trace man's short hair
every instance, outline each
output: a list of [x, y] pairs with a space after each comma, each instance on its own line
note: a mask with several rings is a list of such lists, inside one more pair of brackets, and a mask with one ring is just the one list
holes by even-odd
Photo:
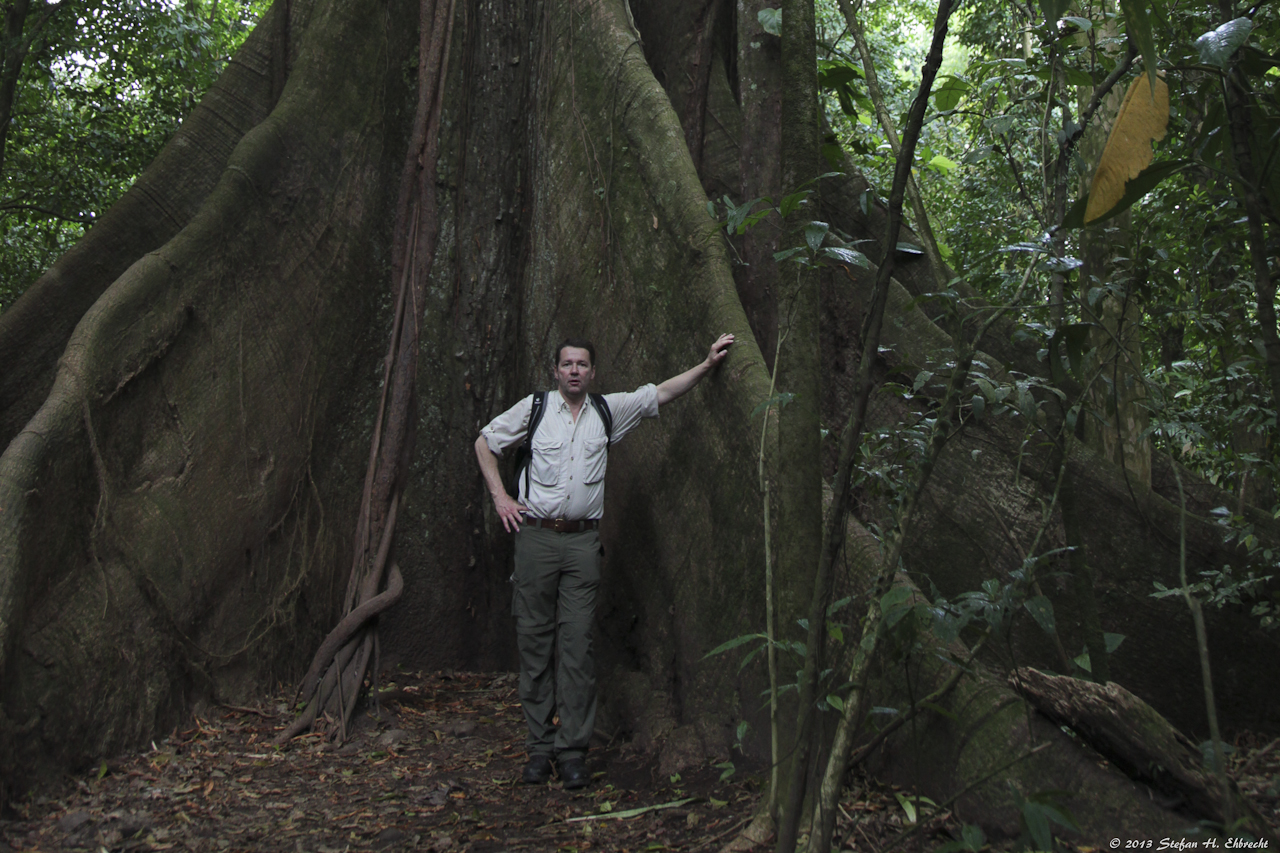
[[561, 357], [563, 349], [567, 347], [585, 349], [589, 354], [591, 365], [595, 366], [596, 356], [595, 349], [593, 343], [583, 338], [571, 337], [565, 339], [558, 345], [553, 363], [553, 367], [558, 367]]

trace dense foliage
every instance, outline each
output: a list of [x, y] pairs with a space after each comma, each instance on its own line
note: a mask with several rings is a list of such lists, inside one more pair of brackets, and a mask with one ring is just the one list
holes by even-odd
[[[953, 22], [951, 76], [935, 89], [933, 114], [922, 141], [915, 170], [944, 256], [972, 288], [995, 303], [1009, 300], [1031, 262], [1038, 263], [1020, 311], [1025, 333], [1041, 337], [1047, 358], [1056, 328], [1095, 324], [1105, 299], [1119, 301], [1139, 328], [1133, 370], [1156, 452], [1171, 452], [1211, 482], [1235, 491], [1242, 500], [1273, 510], [1276, 502], [1275, 397], [1268, 381], [1261, 303], [1275, 296], [1258, 289], [1260, 275], [1253, 263], [1242, 186], [1247, 182], [1259, 191], [1264, 229], [1273, 229], [1279, 174], [1275, 161], [1277, 50], [1280, 27], [1273, 10], [1243, 8], [1225, 17], [1208, 7], [1163, 6], [1144, 20], [1131, 20], [1113, 4], [1079, 7], [1048, 23], [1041, 6], [971, 4]], [[1129, 53], [1129, 29], [1148, 27], [1158, 70], [1172, 89], [1169, 131], [1157, 145], [1153, 172], [1163, 168], [1166, 178], [1122, 215], [1093, 226], [1111, 255], [1102, 269], [1082, 267], [1082, 231], [1061, 229], [1065, 210], [1055, 208], [1054, 183], [1064, 181], [1068, 206], [1083, 193], [1098, 162], [1077, 143], [1059, 163], [1064, 141], [1107, 132], [1115, 110], [1101, 107], [1088, 128], [1079, 124], [1094, 90], [1122, 63], [1118, 94], [1145, 73], [1141, 60]], [[859, 159], [878, 186], [886, 187], [893, 160], [860, 80], [864, 74], [835, 1], [824, 4], [829, 64], [848, 63], [851, 92], [828, 84], [828, 115], [845, 148], [870, 155]], [[902, 116], [914, 86], [913, 64], [922, 50], [930, 9], [919, 4], [902, 4], [860, 6], [890, 114]], [[1248, 104], [1255, 161], [1243, 176], [1232, 146], [1227, 87], [1237, 86]], [[1062, 317], [1050, 311], [1054, 272], [1064, 287]], [[1091, 418], [1113, 420], [1114, 403], [1095, 405]], [[1100, 371], [1107, 356], [1096, 348], [1094, 368]]]
[[84, 233], [146, 167], [210, 85], [266, 7], [266, 0], [64, 0], [58, 3], [32, 3], [10, 0], [4, 4], [9, 25], [3, 74], [13, 93], [0, 175], [0, 311]]

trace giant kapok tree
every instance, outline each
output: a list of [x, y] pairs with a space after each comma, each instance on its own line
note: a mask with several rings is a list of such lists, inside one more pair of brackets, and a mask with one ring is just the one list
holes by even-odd
[[[766, 576], [779, 637], [805, 641], [795, 622], [816, 611], [808, 647], [848, 669], [819, 623], [832, 600], [850, 596], [846, 621], [908, 605], [920, 594], [957, 601], [987, 585], [986, 652], [919, 722], [878, 745], [879, 767], [989, 828], [1017, 832], [1019, 791], [1070, 790], [1080, 833], [1151, 832], [1195, 820], [1158, 805], [1144, 787], [1023, 707], [1002, 673], [1027, 664], [1066, 672], [1082, 647], [1109, 677], [1189, 732], [1208, 732], [1193, 619], [1179, 598], [1151, 598], [1153, 580], [1176, 586], [1182, 547], [1193, 572], [1239, 559], [1205, 515], [1225, 499], [1203, 482], [1180, 489], [1172, 462], [1156, 460], [1145, 482], [1077, 436], [1064, 400], [1081, 396], [1071, 337], [1046, 355], [954, 279], [935, 253], [898, 252], [906, 169], [886, 202], [869, 192], [856, 160], [832, 147], [817, 92], [812, 2], [784, 4], [779, 27], [763, 3], [524, 0], [295, 0], [275, 4], [156, 160], [104, 217], [0, 317], [0, 767], [10, 793], [40, 777], [146, 741], [200, 703], [229, 700], [302, 671], [335, 623], [366, 602], [398, 600], [330, 645], [309, 684], [346, 679], [340, 705], [386, 660], [436, 667], [508, 668], [514, 661], [507, 607], [508, 550], [470, 452], [478, 428], [547, 377], [552, 345], [570, 333], [598, 342], [600, 385], [623, 389], [679, 372], [723, 330], [739, 339], [717, 377], [614, 450], [607, 498], [605, 580], [598, 621], [604, 728], [633, 737], [670, 767], [727, 756], [750, 722], [741, 750], [766, 765], [771, 754], [763, 670], [708, 651], [766, 625]], [[1205, 613], [1222, 726], [1276, 728], [1276, 643], [1237, 607]], [[975, 626], [950, 637], [890, 635], [854, 689], [882, 706], [936, 689], [952, 672], [926, 663], [980, 639]], [[923, 439], [906, 498], [852, 492], [838, 440], [906, 420]], [[776, 806], [785, 838], [822, 773], [787, 782], [797, 754], [826, 751], [839, 701], [801, 727], [804, 744], [783, 743]], [[707, 199], [780, 198], [810, 192], [730, 242]], [[801, 680], [802, 709], [850, 685]], [[973, 388], [1007, 409], [1006, 417], [974, 417]], [[892, 648], [929, 652], [904, 675]], [[945, 311], [922, 295], [956, 286]], [[888, 532], [906, 506], [911, 524], [897, 537]], [[934, 28], [937, 47], [947, 32], [947, 1]], [[1275, 537], [1267, 517], [1256, 517], [1256, 537]]]

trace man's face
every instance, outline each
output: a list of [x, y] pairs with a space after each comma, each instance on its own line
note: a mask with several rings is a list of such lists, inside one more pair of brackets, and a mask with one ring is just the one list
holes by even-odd
[[567, 400], [579, 400], [588, 392], [595, 375], [589, 353], [585, 348], [564, 347], [560, 353], [555, 373], [559, 393]]

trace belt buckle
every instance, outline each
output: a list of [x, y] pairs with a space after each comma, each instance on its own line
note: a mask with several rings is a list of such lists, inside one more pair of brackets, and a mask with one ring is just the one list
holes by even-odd
[[568, 521], [562, 517], [557, 517], [553, 522], [555, 531], [562, 533], [567, 532], [567, 527]]

